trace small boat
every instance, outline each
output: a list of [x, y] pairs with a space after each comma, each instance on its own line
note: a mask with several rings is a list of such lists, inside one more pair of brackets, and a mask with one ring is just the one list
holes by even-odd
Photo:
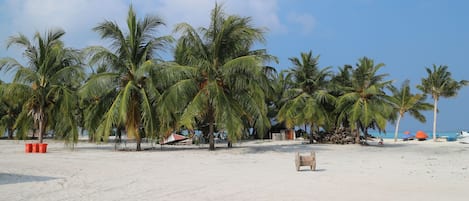
[[177, 134], [173, 133], [168, 136], [169, 137], [164, 138], [162, 142], [160, 142], [161, 145], [166, 144], [173, 144], [188, 139], [188, 138], [182, 135]]
[[457, 137], [459, 142], [461, 143], [465, 143], [469, 144], [469, 132], [467, 131], [462, 131], [458, 133]]
[[428, 135], [424, 132], [420, 130], [416, 132], [415, 137], [417, 140], [422, 141], [426, 140], [428, 137]]
[[469, 132], [467, 131], [463, 131], [465, 130], [461, 131], [458, 133], [458, 138], [464, 138], [469, 137]]

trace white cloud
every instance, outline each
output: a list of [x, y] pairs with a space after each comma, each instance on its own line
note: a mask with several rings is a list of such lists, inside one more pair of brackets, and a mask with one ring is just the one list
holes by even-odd
[[[67, 32], [65, 38], [69, 45], [82, 47], [90, 44], [91, 42], [99, 40], [98, 35], [91, 30], [98, 23], [106, 19], [118, 22], [124, 26], [129, 0], [68, 0], [64, 1], [60, 0], [7, 0], [3, 5], [7, 13], [2, 14], [11, 19], [3, 29], [10, 31], [7, 33], [0, 33], [3, 38], [20, 32], [30, 36], [36, 31], [45, 32], [47, 29], [61, 27]], [[187, 22], [195, 27], [208, 26], [210, 13], [215, 4], [216, 0], [140, 0], [131, 2], [138, 14], [142, 16], [146, 14], [155, 14], [163, 18], [167, 24], [164, 33], [168, 35], [176, 23]], [[270, 33], [287, 33], [287, 27], [280, 20], [278, 16], [278, 5], [277, 0], [265, 0], [247, 1], [227, 0], [218, 2], [224, 4], [225, 11], [229, 14], [238, 14], [242, 16], [250, 16], [256, 26], [266, 27]]]
[[15, 30], [10, 35], [20, 32], [30, 37], [37, 31], [43, 33], [47, 30], [53, 28], [61, 28], [65, 30], [67, 34], [63, 37], [69, 41], [69, 45], [77, 45], [81, 47], [87, 45], [87, 40], [94, 40], [98, 37], [96, 33], [92, 32], [92, 28], [105, 19], [109, 19], [116, 20], [125, 19], [125, 15], [127, 10], [127, 3], [123, 1], [107, 0], [93, 1], [95, 0], [69, 0], [65, 1], [53, 0], [28, 0], [20, 1], [10, 0], [6, 3], [9, 15], [13, 16], [10, 25], [10, 30]]
[[128, 6], [131, 2], [139, 17], [148, 14], [155, 14], [163, 18], [167, 25], [159, 34], [171, 34], [174, 25], [185, 21], [195, 27], [208, 26], [210, 18], [210, 13], [216, 2], [223, 4], [226, 13], [252, 17], [254, 25], [269, 29], [268, 34], [288, 34], [287, 26], [280, 20], [278, 0], [254, 0], [250, 1], [226, 0], [106, 0], [3, 0], [0, 9], [0, 24], [2, 28], [0, 35], [0, 57], [10, 56], [21, 60], [21, 50], [14, 47], [7, 51], [4, 43], [7, 38], [18, 33], [22, 33], [31, 38], [36, 31], [43, 33], [52, 28], [63, 28], [66, 32], [64, 39], [68, 47], [81, 48], [91, 45], [102, 45], [108, 43], [99, 38], [98, 34], [91, 29], [106, 19], [117, 22], [124, 30]]
[[300, 33], [304, 35], [311, 34], [314, 29], [316, 22], [315, 18], [312, 15], [304, 13], [291, 13], [287, 16], [287, 20], [292, 23], [296, 24], [300, 26]]
[[80, 48], [91, 45], [103, 44], [107, 43], [99, 39], [99, 35], [91, 29], [104, 20], [114, 21], [124, 27], [128, 6], [132, 3], [135, 10], [140, 17], [147, 14], [155, 14], [163, 18], [167, 25], [159, 34], [171, 34], [174, 25], [185, 21], [195, 27], [207, 26], [210, 19], [210, 13], [216, 2], [223, 4], [226, 13], [252, 17], [253, 23], [257, 26], [263, 27], [269, 29], [268, 34], [283, 34], [288, 33], [287, 26], [283, 24], [279, 17], [279, 6], [277, 0], [257, 0], [253, 1], [223, 0], [142, 0], [135, 1], [127, 0], [23, 0], [5, 0], [0, 10], [2, 11], [0, 22], [3, 31], [0, 34], [2, 48], [0, 51], [0, 55], [8, 55], [17, 54], [16, 49], [11, 49], [8, 53], [4, 52], [4, 42], [7, 37], [18, 33], [22, 33], [29, 37], [33, 36], [34, 32], [38, 31], [42, 33], [52, 28], [63, 28], [66, 32], [64, 39], [67, 45], [77, 48]]
[[[244, 1], [237, 1], [233, 0], [226, 3], [227, 11], [233, 11], [229, 14], [238, 14], [242, 16], [247, 16], [252, 17], [252, 19], [255, 24], [269, 29], [270, 32], [283, 34], [288, 32], [287, 26], [282, 23], [278, 15], [279, 10], [277, 0], [266, 0]], [[233, 7], [233, 10], [229, 9]]]
[[287, 30], [286, 26], [282, 24], [278, 16], [278, 7], [277, 0], [262, 0], [248, 1], [228, 0], [224, 1], [208, 0], [161, 0], [157, 1], [137, 1], [133, 3], [146, 13], [155, 13], [164, 18], [171, 29], [176, 23], [186, 22], [195, 27], [206, 26], [208, 25], [210, 18], [210, 13], [216, 2], [223, 5], [226, 13], [249, 17], [252, 17], [253, 23], [257, 26], [268, 28], [272, 33], [285, 33]]

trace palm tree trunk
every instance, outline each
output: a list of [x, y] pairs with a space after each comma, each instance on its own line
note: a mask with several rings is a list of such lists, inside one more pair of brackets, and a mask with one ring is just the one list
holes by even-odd
[[14, 129], [10, 128], [9, 127], [7, 131], [8, 135], [8, 139], [13, 139], [13, 137]]
[[364, 131], [364, 144], [367, 145], [367, 140], [368, 132], [368, 128], [365, 128]]
[[43, 129], [44, 125], [43, 124], [43, 120], [39, 120], [39, 127], [38, 131], [39, 131], [38, 135], [39, 143], [43, 143], [43, 132], [44, 134]]
[[399, 115], [397, 119], [396, 125], [394, 138], [394, 142], [397, 142], [398, 134], [399, 126], [402, 115]]
[[213, 108], [211, 103], [209, 103], [208, 114], [207, 112], [208, 117], [209, 127], [209, 150], [211, 151], [215, 150], [214, 135], [214, 125], [215, 121], [214, 114], [214, 108]]
[[117, 136], [116, 141], [119, 143], [123, 142], [121, 141], [122, 131], [120, 126], [118, 126], [116, 130], [116, 138]]
[[215, 151], [214, 138], [214, 126], [212, 121], [210, 121], [209, 124], [209, 150], [213, 151], [214, 149]]
[[136, 137], [136, 141], [137, 147], [136, 149], [137, 151], [141, 151], [142, 150], [141, 147], [141, 138], [138, 134]]
[[134, 126], [136, 127], [133, 129], [135, 129], [134, 134], [135, 132], [135, 137], [137, 146], [136, 149], [137, 151], [141, 151], [142, 150], [141, 147], [141, 142], [142, 138], [140, 133], [139, 130], [138, 126]]
[[[314, 132], [313, 134], [314, 129], [314, 125], [312, 123], [310, 129], [311, 134], [310, 139], [310, 144], [313, 144], [314, 142], [314, 138], [313, 140]], [[306, 133], [306, 130], [305, 131]]]
[[436, 133], [437, 117], [437, 112], [438, 102], [438, 98], [436, 98], [438, 97], [434, 98], [434, 109], [433, 113], [434, 111], [433, 126], [433, 140], [436, 141]]
[[358, 125], [356, 129], [355, 127], [356, 132], [355, 139], [355, 143], [360, 144], [360, 132], [358, 127]]
[[46, 118], [43, 112], [43, 111], [42, 107], [39, 112], [39, 133], [38, 135], [39, 143], [43, 144], [41, 143], [43, 143], [43, 138], [46, 128], [47, 119]]

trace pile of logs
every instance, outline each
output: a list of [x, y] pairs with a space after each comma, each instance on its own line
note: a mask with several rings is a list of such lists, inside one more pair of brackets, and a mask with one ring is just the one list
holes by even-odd
[[352, 136], [352, 132], [348, 129], [337, 129], [335, 132], [331, 133], [322, 132], [318, 134], [313, 135], [313, 138], [316, 142], [321, 143], [343, 144], [350, 144], [355, 143], [355, 139], [353, 134]]
[[348, 144], [355, 143], [355, 141], [354, 137], [351, 136], [351, 134], [345, 133], [334, 133], [334, 134], [326, 136], [325, 135], [325, 140], [330, 143], [337, 144]]

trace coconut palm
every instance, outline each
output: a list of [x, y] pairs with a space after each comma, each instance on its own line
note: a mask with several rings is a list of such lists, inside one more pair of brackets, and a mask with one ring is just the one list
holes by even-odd
[[419, 112], [421, 111], [428, 110], [432, 110], [432, 105], [423, 101], [427, 98], [422, 94], [412, 94], [409, 84], [410, 80], [405, 80], [402, 84], [401, 89], [396, 89], [395, 87], [391, 87], [392, 96], [389, 99], [393, 106], [395, 111], [398, 113], [395, 130], [394, 141], [396, 142], [397, 140], [400, 122], [401, 118], [405, 116], [403, 115], [408, 112], [414, 118], [423, 123], [427, 121], [424, 115]]
[[156, 29], [164, 24], [161, 18], [148, 15], [139, 21], [131, 5], [127, 17], [128, 32], [124, 33], [117, 23], [105, 20], [93, 29], [100, 34], [102, 38], [112, 41], [111, 49], [100, 47], [91, 47], [86, 50], [90, 56], [90, 65], [100, 65], [98, 74], [92, 75], [80, 91], [82, 97], [93, 103], [85, 116], [85, 127], [95, 129], [95, 139], [107, 140], [113, 128], [124, 126], [128, 136], [136, 139], [136, 150], [141, 151], [141, 140], [143, 135], [149, 138], [155, 138], [157, 123], [155, 107], [156, 101], [160, 93], [155, 86], [155, 81], [151, 74], [156, 65], [155, 52], [165, 47], [171, 38], [167, 36], [158, 37], [154, 36]]
[[23, 105], [22, 111], [17, 118], [15, 127], [20, 128], [17, 133], [24, 136], [31, 128], [29, 122], [32, 117], [38, 132], [39, 142], [42, 143], [45, 132], [49, 129], [55, 131], [56, 137], [65, 138], [69, 142], [76, 142], [78, 134], [77, 128], [73, 114], [71, 112], [77, 106], [75, 89], [79, 86], [84, 76], [78, 51], [69, 48], [65, 48], [61, 38], [66, 33], [62, 30], [58, 29], [49, 31], [42, 37], [38, 32], [34, 35], [35, 44], [22, 34], [10, 37], [7, 42], [7, 46], [16, 45], [24, 49], [24, 55], [28, 65], [23, 65], [13, 58], [5, 58], [0, 61], [0, 66], [7, 71], [16, 70], [12, 86], [17, 90], [9, 90], [22, 93], [18, 95], [26, 100]]
[[457, 96], [458, 91], [464, 86], [466, 86], [469, 82], [466, 80], [457, 81], [452, 78], [451, 72], [448, 71], [448, 66], [444, 65], [438, 65], [433, 64], [433, 68], [426, 68], [427, 74], [427, 78], [422, 78], [421, 84], [416, 87], [426, 94], [431, 95], [432, 99], [434, 100], [433, 109], [434, 116], [433, 121], [433, 140], [436, 141], [436, 132], [437, 120], [438, 102], [441, 97], [452, 97]]
[[339, 122], [346, 120], [351, 123], [350, 127], [357, 132], [355, 140], [358, 144], [360, 141], [359, 129], [363, 131], [366, 138], [368, 128], [376, 128], [381, 131], [385, 129], [387, 119], [391, 112], [391, 108], [389, 104], [386, 100], [387, 97], [384, 91], [386, 87], [390, 86], [391, 81], [385, 81], [384, 79], [388, 74], [376, 74], [384, 65], [383, 63], [375, 64], [373, 60], [365, 57], [360, 59], [352, 73], [351, 86], [346, 86], [342, 89], [346, 92], [338, 98], [336, 110], [339, 114]]
[[[185, 23], [176, 25], [175, 31], [181, 33], [175, 52], [175, 62], [180, 66], [174, 66], [168, 69], [172, 72], [167, 74], [168, 80], [175, 81], [164, 95], [161, 105], [164, 122], [167, 127], [182, 126], [190, 130], [207, 128], [209, 138], [210, 150], [214, 150], [214, 135], [215, 129], [227, 131], [228, 142], [234, 142], [242, 136], [248, 126], [255, 128], [258, 133], [264, 133], [270, 124], [266, 114], [267, 108], [265, 101], [266, 93], [269, 89], [269, 82], [265, 73], [264, 61], [273, 57], [266, 54], [265, 50], [250, 50], [254, 43], [263, 41], [263, 30], [251, 26], [251, 18], [231, 15], [227, 16], [220, 5], [216, 4], [211, 13], [211, 22], [209, 27], [196, 29]], [[179, 119], [176, 124], [169, 123], [168, 119]], [[246, 121], [251, 125], [246, 125]]]
[[311, 133], [322, 125], [326, 124], [328, 117], [327, 109], [325, 108], [328, 103], [334, 105], [335, 97], [330, 94], [327, 88], [328, 86], [328, 78], [332, 75], [330, 71], [330, 67], [319, 69], [318, 64], [319, 56], [313, 57], [311, 50], [309, 53], [301, 53], [301, 59], [294, 57], [289, 59], [294, 66], [289, 72], [293, 82], [293, 87], [287, 90], [285, 99], [287, 99], [279, 111], [278, 116], [279, 121], [285, 121], [287, 127], [291, 128], [296, 125], [305, 124], [309, 124], [311, 128]]
[[285, 92], [290, 88], [291, 88], [287, 70], [282, 70], [271, 79], [271, 83], [270, 85], [272, 89], [272, 92], [270, 96], [268, 96], [266, 101], [268, 106], [268, 118], [272, 121], [277, 123], [279, 122], [277, 118], [278, 113], [281, 107], [284, 103], [286, 101], [282, 98], [285, 96]]

